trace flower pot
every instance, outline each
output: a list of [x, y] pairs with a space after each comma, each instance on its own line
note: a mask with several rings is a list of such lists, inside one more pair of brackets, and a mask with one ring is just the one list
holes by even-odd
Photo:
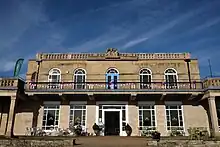
[[126, 132], [127, 136], [131, 136], [131, 130], [126, 130]]
[[97, 136], [101, 135], [100, 134], [100, 130], [94, 130], [94, 132], [96, 135]]

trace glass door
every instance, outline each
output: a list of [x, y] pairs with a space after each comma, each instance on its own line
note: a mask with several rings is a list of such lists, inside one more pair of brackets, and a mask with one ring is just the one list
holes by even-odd
[[118, 89], [118, 77], [119, 77], [117, 73], [109, 73], [107, 74], [106, 75], [107, 89]]

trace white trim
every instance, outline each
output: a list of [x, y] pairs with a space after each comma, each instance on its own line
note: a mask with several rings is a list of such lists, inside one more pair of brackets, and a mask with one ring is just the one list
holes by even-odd
[[128, 104], [126, 104], [125, 107], [126, 119], [126, 123], [130, 124], [129, 123], [129, 117]]
[[185, 120], [184, 117], [185, 119], [184, 113], [184, 109], [182, 108], [184, 108], [182, 104], [181, 107], [182, 114], [183, 124], [183, 130], [186, 135], [185, 121]]
[[[77, 69], [73, 70], [74, 76], [76, 74], [77, 76], [76, 71], [81, 70], [83, 70], [85, 73], [86, 76], [87, 72], [84, 68], [75, 68]], [[83, 74], [77, 74], [80, 75], [85, 75]]]
[[[154, 101], [148, 101], [150, 102], [142, 103], [139, 105], [139, 103], [138, 104], [137, 108], [138, 106], [138, 126], [137, 124], [138, 128], [140, 137], [141, 135], [141, 131], [139, 130], [140, 126], [139, 113], [140, 110], [143, 110], [141, 111], [146, 110], [154, 111], [155, 121], [154, 119], [155, 123], [155, 127], [157, 131], [158, 130], [157, 121], [157, 106], [156, 106]], [[152, 106], [153, 104], [154, 108], [155, 109], [140, 109], [139, 110], [139, 106], [144, 106], [142, 105], [151, 105]], [[151, 113], [151, 118], [152, 116], [152, 111]], [[152, 127], [154, 127], [153, 125]]]
[[96, 105], [128, 105], [128, 102], [124, 101], [100, 101], [96, 102]]
[[[164, 71], [164, 79], [166, 83], [166, 75], [171, 75], [176, 76], [177, 88], [178, 86], [179, 79], [177, 70], [173, 68], [168, 68], [165, 70]], [[175, 73], [165, 73], [167, 70], [168, 70], [171, 69], [175, 71]]]
[[87, 101], [70, 101], [69, 105], [87, 105]]
[[[62, 74], [60, 69], [58, 68], [51, 68], [48, 73], [48, 82], [51, 82], [51, 79], [49, 77], [53, 75], [55, 75], [60, 76], [59, 81], [60, 83], [62, 78], [61, 77]], [[55, 74], [51, 73], [54, 71], [52, 70], [58, 70], [59, 72], [59, 74]]]
[[109, 67], [106, 71], [105, 73], [108, 74], [108, 71], [112, 69], [116, 70], [117, 72], [118, 73], [115, 73], [119, 75], [120, 74], [118, 69], [114, 67]]
[[[139, 75], [151, 75], [152, 77], [152, 70], [148, 68], [141, 68], [139, 71]], [[143, 70], [149, 70], [150, 72], [150, 74], [144, 74], [140, 72]]]
[[119, 112], [119, 125], [120, 129], [119, 127], [120, 131], [119, 136], [122, 136], [123, 135], [122, 126], [123, 128], [122, 123], [122, 109], [102, 109], [102, 121], [105, 125], [105, 112]]
[[[167, 68], [164, 70], [164, 74], [168, 74], [166, 75], [172, 74], [170, 75], [178, 74], [177, 70], [174, 68]], [[175, 73], [166, 73], [167, 69], [168, 70], [171, 69], [175, 71]]]
[[43, 105], [51, 104], [55, 104], [60, 105], [62, 103], [59, 101], [45, 101], [44, 100]]
[[[87, 73], [85, 69], [83, 68], [76, 68], [73, 72], [73, 82], [75, 83], [77, 79], [76, 77], [79, 76], [84, 76], [85, 78], [85, 82], [80, 85], [83, 85], [84, 83], [84, 88], [82, 89], [86, 89], [86, 83], [87, 79], [86, 81], [87, 77]], [[79, 70], [82, 70], [86, 73], [84, 74], [77, 74], [75, 73]], [[76, 86], [74, 83], [74, 88]]]
[[[165, 101], [165, 102], [166, 104], [165, 103], [165, 122], [166, 126], [165, 124], [167, 134], [168, 136], [168, 133], [172, 130], [168, 130], [167, 121], [167, 110], [170, 110], [168, 111], [172, 110], [176, 110], [178, 113], [178, 118], [179, 116], [179, 110], [181, 110], [182, 115], [183, 127], [182, 125], [184, 133], [186, 133], [185, 123], [184, 114], [183, 106], [181, 101], [171, 101], [173, 102], [169, 101], [171, 102], [167, 101]], [[166, 105], [167, 104], [168, 105], [181, 105], [181, 109], [166, 109]], [[172, 127], [171, 125], [170, 127]], [[178, 127], [180, 127], [179, 125]], [[167, 103], [166, 102], [167, 102], [169, 103]]]
[[155, 101], [138, 101], [138, 105], [155, 105]]
[[164, 101], [165, 105], [182, 105], [182, 101], [165, 101], [165, 103]]
[[[45, 109], [48, 111], [49, 110], [58, 110], [59, 112], [58, 123], [59, 124], [55, 127], [60, 128], [61, 114], [61, 108], [60, 104], [61, 106], [60, 102], [54, 101], [44, 101], [43, 104], [46, 105], [54, 104], [55, 105], [59, 105], [59, 108], [49, 108], [45, 108], [45, 106], [43, 106], [43, 114], [42, 121], [41, 119], [42, 124], [41, 129], [43, 129], [45, 131], [50, 131], [42, 128], [46, 127], [44, 126], [43, 125], [43, 121], [44, 121], [43, 117], [44, 117], [44, 113]], [[56, 113], [55, 115], [55, 121], [56, 119]], [[47, 117], [48, 113], [47, 112], [46, 117]], [[46, 122], [47, 124], [47, 121]]]

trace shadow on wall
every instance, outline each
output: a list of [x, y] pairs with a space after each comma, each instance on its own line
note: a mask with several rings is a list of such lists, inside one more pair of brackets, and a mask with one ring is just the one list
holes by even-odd
[[14, 130], [14, 135], [25, 135], [27, 126], [29, 128], [37, 127], [38, 118], [39, 112], [40, 106], [41, 108], [41, 103], [39, 101], [27, 100], [18, 100], [17, 106], [16, 109], [15, 119]]

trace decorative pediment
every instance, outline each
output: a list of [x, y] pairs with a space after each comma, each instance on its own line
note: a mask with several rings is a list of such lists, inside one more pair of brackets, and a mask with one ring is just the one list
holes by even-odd
[[117, 59], [120, 58], [118, 50], [115, 48], [108, 48], [105, 55], [105, 58]]

